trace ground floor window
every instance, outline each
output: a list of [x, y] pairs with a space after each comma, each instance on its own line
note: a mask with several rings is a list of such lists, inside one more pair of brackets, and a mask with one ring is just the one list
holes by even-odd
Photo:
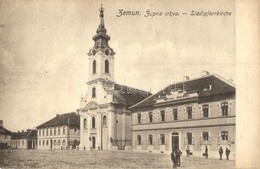
[[222, 131], [221, 133], [221, 137], [223, 141], [226, 140], [228, 140], [228, 131]]
[[190, 145], [192, 144], [192, 133], [187, 133], [187, 144]]
[[62, 142], [62, 145], [65, 146], [66, 145], [65, 138]]
[[203, 141], [208, 141], [209, 139], [209, 132], [203, 132], [202, 135]]
[[141, 135], [138, 135], [137, 138], [137, 144], [140, 145], [141, 145]]
[[41, 140], [39, 140], [39, 146], [41, 146]]
[[165, 144], [165, 134], [161, 134], [160, 137], [160, 144], [163, 145]]
[[149, 144], [152, 145], [153, 145], [153, 135], [150, 134], [148, 137], [149, 141]]

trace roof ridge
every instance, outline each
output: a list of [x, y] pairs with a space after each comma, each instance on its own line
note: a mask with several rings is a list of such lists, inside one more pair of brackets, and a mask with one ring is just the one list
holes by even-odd
[[114, 84], [117, 85], [118, 85], [126, 87], [133, 89], [139, 90], [145, 92], [152, 94], [151, 93], [151, 92], [144, 90], [132, 87], [126, 86], [127, 85], [123, 85], [116, 83]]

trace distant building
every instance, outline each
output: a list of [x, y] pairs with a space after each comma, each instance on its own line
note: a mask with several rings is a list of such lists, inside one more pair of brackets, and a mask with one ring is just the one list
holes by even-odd
[[11, 142], [11, 147], [14, 149], [36, 149], [37, 147], [37, 130], [32, 129], [28, 129], [27, 131], [15, 132], [12, 133]]
[[224, 79], [217, 75], [204, 72], [201, 77], [194, 79], [185, 78], [184, 82], [175, 83], [169, 86], [129, 108], [133, 111], [132, 116], [132, 150], [137, 151], [164, 152], [170, 152], [174, 149], [178, 148], [185, 154], [188, 145], [192, 156], [202, 156], [207, 145], [209, 157], [219, 157], [218, 152], [221, 145], [224, 150], [227, 146], [231, 151], [231, 158], [234, 158], [236, 150], [235, 142], [236, 116], [235, 88], [234, 84]]
[[66, 149], [71, 148], [69, 149], [74, 149], [79, 145], [80, 137], [80, 119], [79, 115], [74, 112], [63, 114], [58, 114], [52, 119], [42, 124], [37, 127], [38, 143], [38, 149]]
[[11, 132], [3, 127], [3, 120], [0, 120], [0, 149], [2, 149], [9, 148], [11, 144]]
[[131, 149], [131, 111], [127, 108], [133, 105], [151, 95], [149, 92], [144, 91], [117, 84], [114, 82], [114, 57], [115, 53], [108, 43], [110, 36], [106, 34], [106, 31], [104, 21], [104, 11], [101, 6], [100, 13], [100, 24], [96, 32], [97, 34], [93, 36], [94, 44], [93, 48], [91, 48], [88, 54], [89, 58], [89, 81], [87, 82], [88, 92], [81, 100], [81, 106], [78, 110], [80, 115], [81, 133], [80, 149], [109, 150], [113, 149], [118, 150]]

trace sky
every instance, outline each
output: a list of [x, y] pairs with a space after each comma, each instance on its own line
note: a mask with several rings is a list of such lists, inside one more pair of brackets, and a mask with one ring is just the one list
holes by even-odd
[[[139, 1], [135, 0], [127, 1], [101, 1], [79, 0], [71, 1], [59, 0], [55, 1], [47, 0], [15, 0], [11, 1], [5, 0], [0, 0], [0, 119], [4, 120], [4, 127], [12, 131], [23, 130], [34, 128], [59, 114], [75, 111], [79, 108], [80, 97], [86, 94], [88, 77], [88, 52], [94, 45], [92, 38], [95, 34], [99, 24], [99, 9], [102, 2], [105, 9], [105, 26], [111, 38], [109, 42], [111, 48], [116, 52], [114, 69], [115, 79], [117, 83], [149, 91], [154, 93], [172, 83], [183, 80], [183, 76], [188, 76], [192, 79], [200, 76], [201, 72], [205, 70], [219, 75], [226, 79], [232, 79], [235, 84], [235, 1], [209, 1], [205, 0], [193, 1], [166, 0], [161, 2], [150, 0]], [[231, 16], [218, 16], [212, 17], [190, 16], [192, 10], [199, 12], [204, 11], [228, 11], [232, 12]], [[142, 15], [134, 16], [125, 16], [117, 17], [120, 8], [126, 11], [138, 11]], [[147, 10], [154, 12], [162, 12], [162, 16], [144, 17]], [[182, 13], [177, 17], [164, 16], [164, 13], [169, 11]]]

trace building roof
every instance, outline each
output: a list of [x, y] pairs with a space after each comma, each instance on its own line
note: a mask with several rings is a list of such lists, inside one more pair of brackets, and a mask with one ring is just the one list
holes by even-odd
[[0, 127], [0, 135], [11, 135], [11, 131], [8, 130], [1, 126]]
[[137, 103], [151, 95], [151, 93], [149, 92], [134, 88], [129, 87], [127, 86], [116, 84], [114, 86], [113, 99], [113, 103], [116, 104], [123, 105], [129, 107]]
[[68, 125], [69, 122], [70, 127], [78, 127], [79, 129], [80, 125], [80, 116], [74, 112], [70, 112], [70, 113], [61, 114], [57, 114], [56, 117], [55, 117], [48, 121], [36, 127], [37, 129], [42, 128], [58, 126], [64, 125]]
[[27, 131], [17, 132], [13, 132], [12, 135], [12, 139], [19, 139], [32, 138], [36, 138], [37, 136], [37, 130], [33, 129], [28, 129]]
[[172, 84], [163, 89], [138, 103], [129, 108], [132, 109], [136, 109], [146, 107], [151, 107], [158, 103], [157, 100], [161, 98], [165, 97], [171, 94], [172, 91], [179, 91], [177, 90], [183, 91], [186, 93], [196, 93], [199, 99], [216, 95], [224, 95], [230, 93], [235, 93], [235, 85], [215, 74], [205, 76], [195, 79], [188, 80]]

